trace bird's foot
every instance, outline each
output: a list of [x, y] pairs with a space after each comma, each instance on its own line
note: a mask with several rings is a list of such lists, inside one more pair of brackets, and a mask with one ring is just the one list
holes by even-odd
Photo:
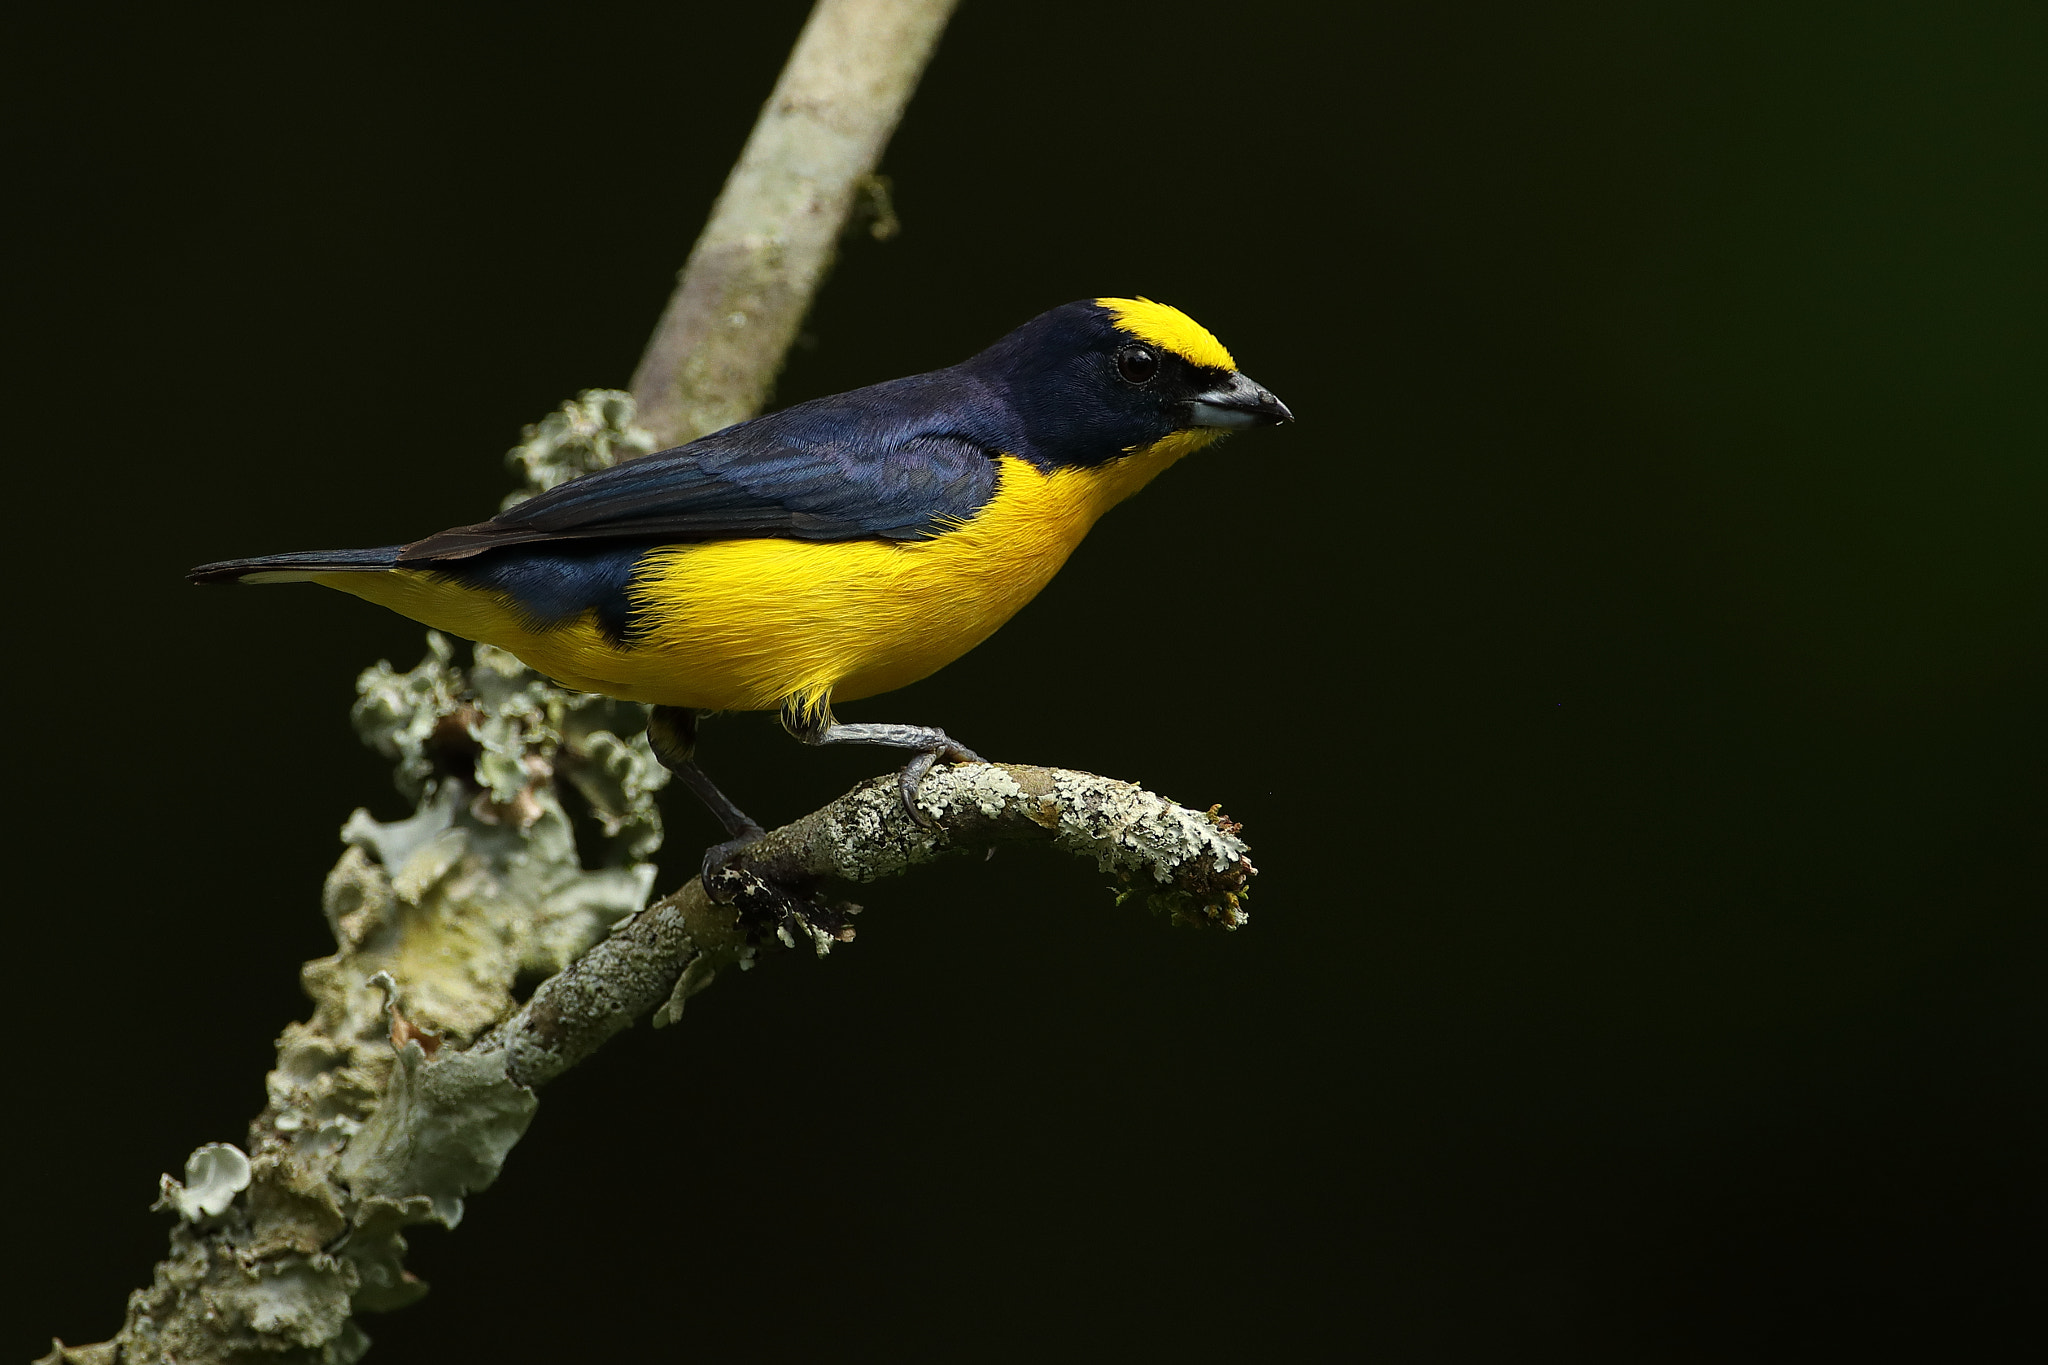
[[706, 849], [700, 865], [700, 880], [714, 903], [731, 903], [718, 894], [718, 888], [724, 885], [722, 874], [744, 850], [765, 838], [765, 830], [749, 821], [751, 827], [735, 831], [735, 837]]
[[943, 759], [949, 763], [986, 762], [978, 754], [953, 741], [941, 731], [934, 731], [937, 746], [918, 752], [899, 772], [899, 787], [905, 811], [912, 822], [927, 830], [940, 828], [940, 822], [919, 805], [918, 796], [922, 783], [937, 762]]
[[727, 863], [705, 877], [704, 887], [714, 903], [732, 907], [750, 945], [759, 945], [771, 936], [790, 948], [806, 938], [821, 957], [835, 944], [852, 941], [855, 935], [849, 919], [862, 908], [855, 903], [827, 901], [816, 883], [793, 885], [770, 879], [740, 864]]
[[899, 789], [906, 814], [913, 823], [928, 829], [937, 828], [938, 822], [918, 806], [918, 791], [925, 777], [939, 760], [956, 763], [987, 761], [937, 728], [889, 723], [840, 723], [831, 716], [829, 704], [807, 696], [795, 696], [785, 704], [781, 721], [790, 733], [807, 744], [855, 744], [912, 751], [914, 756], [899, 773]]

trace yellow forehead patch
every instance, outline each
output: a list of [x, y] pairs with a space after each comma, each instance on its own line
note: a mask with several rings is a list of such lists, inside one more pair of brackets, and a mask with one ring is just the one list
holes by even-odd
[[1099, 298], [1094, 302], [1108, 311], [1119, 329], [1141, 340], [1175, 353], [1196, 365], [1235, 370], [1234, 358], [1212, 333], [1178, 309], [1146, 299]]

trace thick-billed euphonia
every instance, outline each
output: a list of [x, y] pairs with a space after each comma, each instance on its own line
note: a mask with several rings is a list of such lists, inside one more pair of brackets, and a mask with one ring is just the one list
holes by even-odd
[[836, 722], [831, 703], [873, 696], [924, 678], [986, 639], [1049, 581], [1097, 519], [1172, 463], [1229, 431], [1293, 420], [1288, 407], [1242, 374], [1217, 338], [1178, 309], [1143, 299], [1099, 298], [1051, 309], [955, 366], [800, 404], [559, 485], [491, 518], [396, 547], [292, 553], [203, 565], [189, 575], [197, 583], [311, 581], [357, 595], [448, 633], [502, 647], [564, 686], [652, 704], [649, 733], [659, 757], [711, 806], [733, 840], [707, 854], [707, 868], [761, 833], [693, 763], [696, 718], [701, 711], [779, 709], [785, 728], [807, 744], [860, 743], [917, 751], [901, 775], [905, 803], [917, 819], [916, 786], [935, 761], [977, 758], [936, 727]]

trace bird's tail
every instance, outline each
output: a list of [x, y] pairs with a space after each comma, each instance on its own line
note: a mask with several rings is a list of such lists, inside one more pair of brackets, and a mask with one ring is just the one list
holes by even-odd
[[337, 572], [367, 572], [397, 568], [399, 554], [403, 547], [395, 545], [370, 549], [298, 552], [255, 558], [231, 560], [198, 566], [187, 573], [188, 580], [196, 584], [236, 582], [269, 583], [314, 580], [316, 576]]

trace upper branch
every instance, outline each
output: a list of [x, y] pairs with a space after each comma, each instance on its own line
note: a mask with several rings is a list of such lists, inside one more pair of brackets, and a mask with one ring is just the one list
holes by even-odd
[[820, 282], [831, 267], [835, 246], [861, 186], [873, 172], [957, 0], [819, 0], [696, 244], [631, 382], [640, 420], [667, 447], [752, 417], [763, 405]]

